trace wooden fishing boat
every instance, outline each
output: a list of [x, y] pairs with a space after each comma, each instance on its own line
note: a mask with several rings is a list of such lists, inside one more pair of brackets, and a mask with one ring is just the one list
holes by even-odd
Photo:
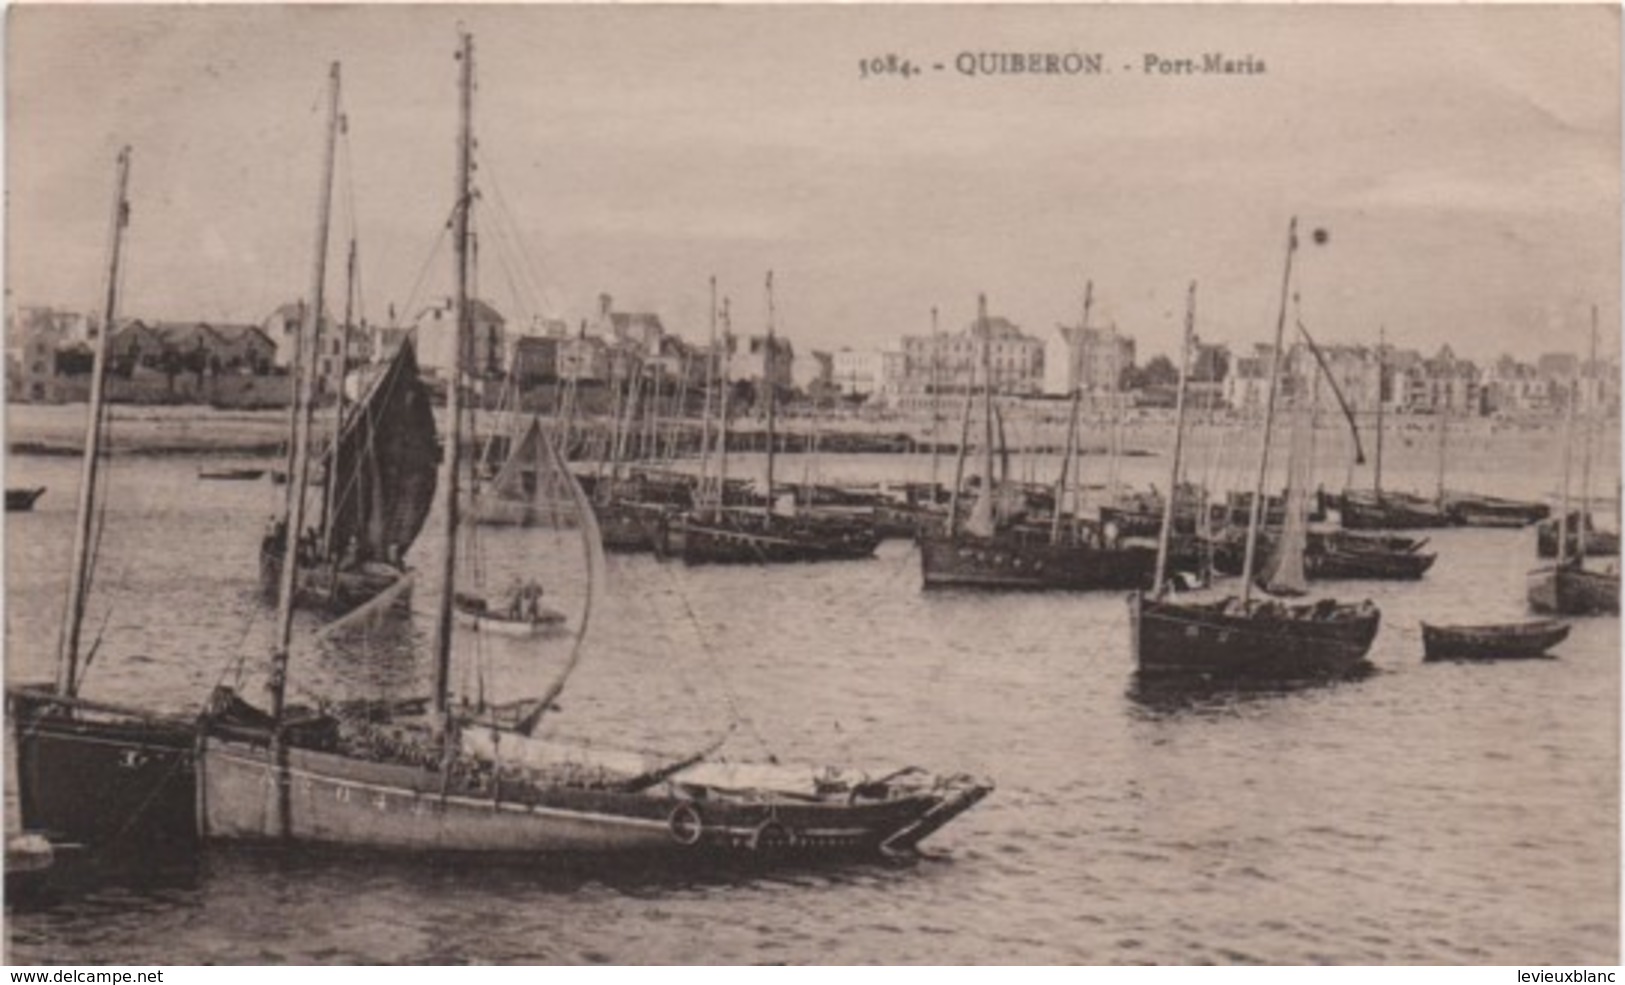
[[27, 512], [32, 510], [36, 502], [46, 491], [46, 487], [37, 487], [33, 488], [7, 488], [6, 493], [6, 512]]
[[[1565, 556], [1574, 556], [1580, 552], [1580, 524], [1585, 524], [1584, 553], [1588, 556], [1615, 557], [1620, 554], [1620, 537], [1617, 532], [1597, 529], [1593, 524], [1592, 514], [1569, 511], [1567, 519]], [[1548, 519], [1540, 522], [1537, 528], [1537, 556], [1541, 558], [1556, 558], [1559, 554], [1558, 547], [1560, 522], [1556, 519]]]
[[[872, 557], [880, 541], [872, 514], [857, 516], [797, 509], [789, 516], [774, 512], [774, 497], [768, 494], [758, 514], [749, 517], [742, 511], [727, 511], [718, 501], [664, 518], [663, 553], [690, 565], [803, 563], [858, 560]], [[767, 386], [767, 446], [764, 491], [779, 489], [774, 478], [777, 445], [775, 386]], [[765, 281], [768, 317], [765, 352], [770, 365], [776, 352], [773, 274], [769, 270]], [[726, 442], [726, 417], [724, 413], [723, 438]]]
[[[428, 389], [420, 376], [413, 343], [406, 339], [344, 422], [339, 438], [325, 457], [324, 471], [332, 480], [326, 484], [332, 496], [323, 500], [324, 522], [302, 537], [295, 583], [297, 604], [336, 613], [348, 612], [401, 583], [407, 572], [403, 559], [426, 520], [434, 497], [439, 450]], [[261, 582], [268, 598], [278, 591], [285, 554], [286, 527], [279, 524], [266, 532], [260, 547]]]
[[517, 617], [508, 612], [492, 607], [485, 599], [458, 593], [454, 601], [458, 624], [487, 634], [517, 637], [529, 637], [560, 629], [568, 621], [565, 613], [540, 605], [533, 614]]
[[[468, 348], [457, 339], [446, 408], [452, 432], [441, 468], [444, 502], [439, 529], [443, 570], [434, 636], [434, 688], [427, 713], [304, 713], [285, 704], [292, 607], [286, 590], [279, 604], [271, 671], [272, 707], [263, 713], [221, 687], [200, 724], [197, 815], [203, 836], [211, 840], [289, 846], [328, 845], [417, 856], [444, 854], [535, 863], [566, 857], [575, 865], [587, 858], [805, 860], [909, 853], [927, 836], [986, 796], [992, 785], [964, 775], [937, 776], [910, 768], [872, 774], [843, 770], [786, 771], [772, 765], [722, 764], [715, 759], [720, 743], [694, 754], [635, 758], [536, 736], [537, 721], [550, 709], [580, 657], [590, 600], [567, 666], [521, 717], [496, 721], [494, 713], [457, 706], [451, 693], [454, 596], [457, 578], [463, 370]], [[454, 231], [457, 268], [456, 326], [467, 326], [471, 173], [472, 40], [464, 33], [460, 53], [461, 126]], [[603, 552], [592, 504], [574, 481], [570, 483], [593, 583], [603, 576]], [[298, 528], [303, 497], [290, 496], [288, 524]], [[300, 428], [294, 455], [302, 464], [309, 436]]]
[[693, 514], [671, 516], [665, 524], [662, 553], [692, 565], [718, 564], [797, 563], [872, 559], [881, 539], [871, 522], [811, 515], [788, 516], [729, 510], [718, 512], [715, 518]]
[[[1133, 650], [1141, 679], [1164, 678], [1212, 681], [1244, 680], [1291, 681], [1341, 677], [1362, 668], [1380, 625], [1380, 611], [1369, 601], [1351, 604], [1329, 599], [1293, 604], [1251, 598], [1262, 522], [1261, 509], [1280, 379], [1287, 302], [1290, 296], [1292, 258], [1298, 246], [1296, 217], [1289, 227], [1285, 264], [1258, 469], [1244, 550], [1241, 597], [1209, 601], [1179, 600], [1162, 592], [1163, 570], [1159, 563], [1157, 594], [1134, 593], [1129, 600]], [[1288, 458], [1288, 489], [1281, 532], [1272, 545], [1260, 580], [1273, 595], [1306, 592], [1307, 500], [1310, 431], [1308, 417], [1300, 407]], [[1181, 406], [1194, 322], [1195, 288], [1192, 283], [1186, 323], [1186, 352], [1181, 364]], [[1165, 521], [1158, 555], [1166, 555], [1172, 524]], [[1180, 446], [1177, 428], [1172, 481], [1178, 480]]]
[[1528, 601], [1533, 611], [1561, 615], [1618, 615], [1620, 610], [1620, 579], [1617, 571], [1597, 571], [1584, 568], [1577, 559], [1531, 572], [1528, 581]]
[[197, 472], [199, 480], [212, 481], [255, 481], [265, 477], [268, 470], [263, 468], [243, 467], [201, 469]]
[[17, 762], [18, 804], [23, 827], [57, 844], [82, 845], [100, 854], [154, 851], [169, 853], [188, 848], [196, 842], [194, 757], [195, 721], [188, 717], [160, 715], [137, 708], [60, 695], [48, 686], [13, 685], [7, 687], [7, 715], [13, 727]]
[[1306, 570], [1311, 579], [1418, 580], [1431, 568], [1437, 558], [1435, 554], [1412, 551], [1393, 551], [1365, 548], [1351, 550], [1328, 545], [1319, 550], [1308, 550], [1305, 555]]
[[[1567, 405], [1560, 506], [1552, 534], [1552, 549], [1556, 559], [1552, 565], [1531, 572], [1528, 578], [1527, 598], [1531, 608], [1538, 612], [1560, 615], [1618, 614], [1620, 610], [1620, 581], [1617, 568], [1601, 571], [1586, 569], [1584, 560], [1593, 550], [1594, 531], [1590, 529], [1591, 519], [1590, 511], [1573, 512], [1570, 508], [1570, 483], [1575, 424], [1575, 409], [1579, 402], [1579, 380], [1570, 380]], [[1588, 415], [1584, 447], [1580, 502], [1589, 504], [1592, 444], [1591, 419]], [[1598, 309], [1593, 305], [1590, 364], [1596, 366]], [[1602, 544], [1602, 549], [1618, 552], [1617, 536], [1613, 544]]]
[[1086, 543], [1072, 537], [1055, 544], [1046, 534], [1024, 536], [1020, 531], [1006, 531], [994, 537], [952, 536], [935, 532], [920, 535], [923, 583], [927, 589], [966, 588], [989, 590], [1064, 590], [1087, 591], [1144, 589], [1151, 585], [1156, 556], [1154, 548], [1141, 544], [1125, 544], [1111, 548], [1103, 542]]
[[[157, 714], [143, 709], [90, 700], [81, 696], [83, 664], [80, 641], [91, 569], [90, 551], [97, 508], [107, 369], [107, 332], [95, 339], [69, 589], [57, 655], [57, 678], [50, 687], [9, 682], [6, 689], [7, 717], [12, 728], [17, 770], [17, 802], [22, 829], [55, 843], [83, 847], [100, 858], [117, 852], [131, 857], [190, 845], [195, 839], [194, 729], [192, 720]], [[126, 197], [131, 150], [126, 148], [119, 154], [112, 224], [112, 250], [102, 324], [116, 324], [123, 236], [129, 213]]]
[[1509, 624], [1442, 626], [1421, 623], [1425, 660], [1475, 660], [1528, 658], [1541, 656], [1569, 636], [1571, 626], [1559, 620], [1538, 620]]
[[1446, 495], [1445, 508], [1447, 513], [1456, 524], [1473, 527], [1518, 528], [1546, 519], [1550, 514], [1550, 508], [1544, 503], [1508, 499], [1479, 494], [1450, 493]]
[[[1025, 488], [993, 478], [996, 439], [985, 296], [978, 297], [977, 334], [984, 340], [981, 349], [982, 406], [981, 475], [974, 484], [963, 481], [969, 441], [960, 440], [953, 497], [942, 526], [921, 532], [919, 540], [923, 587], [989, 590], [1121, 590], [1150, 587], [1156, 557], [1153, 549], [1107, 534], [1102, 525], [1069, 521], [1055, 512], [1075, 448], [1078, 397], [1075, 391], [1066, 453], [1056, 487], [1044, 490], [1044, 502], [1035, 505]], [[961, 430], [968, 435], [975, 385], [967, 391]], [[1036, 526], [1023, 518], [1031, 509], [1049, 513], [1046, 523]], [[960, 508], [961, 488], [975, 491], [968, 515]], [[1086, 293], [1086, 311], [1093, 286]]]
[[1448, 513], [1435, 502], [1411, 494], [1388, 492], [1347, 491], [1341, 499], [1341, 525], [1347, 530], [1393, 530], [1436, 529], [1450, 526], [1454, 523]]
[[1330, 600], [1291, 605], [1272, 600], [1251, 600], [1244, 605], [1234, 597], [1210, 602], [1158, 601], [1136, 594], [1129, 599], [1140, 675], [1200, 676], [1211, 679], [1252, 677], [1275, 680], [1337, 676], [1363, 665], [1380, 625], [1380, 611], [1371, 603], [1343, 604]]

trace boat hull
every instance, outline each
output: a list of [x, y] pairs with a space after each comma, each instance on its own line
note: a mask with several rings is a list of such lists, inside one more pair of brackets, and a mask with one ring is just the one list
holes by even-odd
[[826, 529], [793, 527], [775, 520], [770, 527], [752, 529], [745, 521], [738, 524], [710, 524], [680, 517], [669, 522], [665, 536], [665, 552], [689, 565], [795, 563], [872, 559], [880, 539], [871, 525], [850, 524], [832, 525]]
[[1531, 608], [1536, 612], [1560, 615], [1619, 615], [1620, 583], [1618, 574], [1590, 571], [1574, 566], [1542, 568], [1529, 575], [1528, 600]]
[[1422, 624], [1425, 660], [1483, 660], [1543, 657], [1549, 649], [1567, 638], [1571, 628], [1566, 624], [1551, 619], [1532, 623], [1486, 626], [1445, 627]]
[[44, 486], [31, 489], [6, 489], [6, 512], [26, 512], [32, 510], [36, 502], [47, 490]]
[[[301, 566], [295, 577], [295, 602], [297, 606], [338, 614], [353, 611], [399, 583], [406, 574], [405, 570], [374, 563], [365, 569], [337, 570], [326, 564]], [[260, 558], [261, 586], [267, 597], [274, 599], [279, 590], [283, 560], [279, 552], [262, 548]]]
[[23, 829], [57, 842], [83, 845], [96, 850], [138, 848], [162, 851], [187, 848], [196, 842], [194, 753], [195, 727], [192, 721], [113, 711], [102, 705], [92, 710], [60, 707], [48, 695], [21, 688], [7, 690], [7, 700], [16, 752], [19, 809]]
[[967, 588], [987, 590], [1121, 590], [1149, 588], [1155, 572], [1156, 550], [1136, 544], [1113, 548], [1079, 544], [1050, 544], [955, 536], [923, 535], [919, 541], [923, 580], [926, 588]]
[[[534, 788], [485, 778], [478, 786], [463, 782], [447, 783], [439, 770], [358, 759], [296, 747], [284, 750], [285, 768], [280, 770], [267, 744], [206, 734], [199, 763], [199, 814], [204, 837], [219, 841], [286, 842], [417, 853], [451, 853], [535, 859], [563, 855], [690, 858], [718, 853], [756, 858], [847, 856], [906, 850], [949, 818], [967, 809], [989, 791], [985, 786], [968, 786], [953, 797], [911, 796], [871, 804], [708, 802], [666, 793], [637, 793], [579, 787]], [[278, 784], [286, 785], [286, 806], [278, 805]]]
[[[1620, 536], [1615, 532], [1587, 529], [1585, 539], [1585, 556], [1619, 556], [1620, 548]], [[1543, 559], [1556, 557], [1558, 542], [1558, 522], [1548, 519], [1540, 523], [1537, 529], [1537, 556]], [[1576, 518], [1572, 516], [1567, 531], [1567, 544], [1566, 555], [1571, 558], [1579, 555], [1580, 542]]]
[[1444, 528], [1452, 525], [1452, 519], [1435, 504], [1423, 500], [1385, 495], [1379, 499], [1344, 495], [1339, 519], [1343, 528], [1351, 530], [1399, 530]]
[[[1216, 604], [1157, 602], [1137, 593], [1130, 598], [1131, 621], [1139, 673], [1143, 676], [1193, 677], [1216, 680], [1239, 679], [1291, 680], [1339, 676], [1362, 666], [1380, 625], [1380, 615], [1373, 606], [1347, 618], [1322, 620], [1277, 618], [1261, 613], [1261, 605], [1248, 614], [1227, 614]], [[1306, 611], [1313, 606], [1292, 607]]]

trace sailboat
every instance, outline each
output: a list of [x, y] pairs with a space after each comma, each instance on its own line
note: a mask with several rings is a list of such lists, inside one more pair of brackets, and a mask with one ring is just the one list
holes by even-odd
[[556, 470], [550, 467], [550, 459], [557, 454], [557, 439], [549, 435], [539, 419], [533, 416], [528, 419], [520, 436], [494, 476], [478, 489], [470, 504], [471, 519], [479, 524], [525, 526], [538, 524], [556, 526], [563, 521], [556, 508], [565, 497]]
[[[1557, 521], [1555, 564], [1531, 572], [1528, 581], [1528, 603], [1537, 612], [1565, 615], [1618, 614], [1620, 609], [1620, 581], [1617, 567], [1606, 572], [1587, 569], [1584, 565], [1588, 544], [1589, 510], [1579, 511], [1580, 525], [1572, 537], [1568, 526], [1571, 518], [1569, 488], [1576, 407], [1579, 400], [1578, 378], [1569, 387], [1564, 454], [1561, 506]], [[1589, 505], [1592, 442], [1588, 417], [1582, 469], [1582, 502]], [[1593, 306], [1590, 364], [1596, 372], [1597, 310]]]
[[1053, 495], [1052, 522], [1041, 526], [1023, 525], [1015, 515], [1019, 510], [1008, 483], [998, 483], [994, 477], [995, 418], [985, 296], [978, 299], [977, 333], [982, 337], [981, 356], [983, 409], [982, 474], [969, 516], [962, 516], [959, 507], [965, 469], [971, 405], [976, 386], [974, 368], [967, 389], [953, 497], [943, 529], [923, 531], [919, 539], [923, 581], [926, 588], [968, 588], [994, 590], [1115, 590], [1147, 587], [1155, 564], [1155, 551], [1144, 545], [1109, 542], [1101, 526], [1059, 522], [1060, 493]]
[[[1376, 415], [1376, 444], [1373, 484], [1371, 491], [1346, 489], [1339, 502], [1341, 526], [1347, 530], [1395, 530], [1432, 529], [1450, 526], [1453, 522], [1439, 500], [1431, 500], [1415, 494], [1383, 490], [1382, 481], [1385, 430], [1384, 419], [1385, 396], [1388, 388], [1387, 347], [1385, 333], [1380, 333], [1377, 352], [1379, 380]], [[1441, 437], [1445, 434], [1441, 423]]]
[[[1209, 601], [1185, 601], [1169, 597], [1160, 571], [1155, 594], [1134, 593], [1129, 600], [1133, 645], [1141, 678], [1192, 677], [1209, 680], [1238, 679], [1295, 680], [1343, 674], [1363, 663], [1379, 628], [1380, 613], [1373, 603], [1346, 604], [1330, 599], [1294, 604], [1252, 598], [1254, 563], [1262, 521], [1260, 505], [1268, 470], [1270, 439], [1280, 379], [1287, 302], [1290, 294], [1292, 259], [1298, 245], [1296, 217], [1290, 223], [1261, 452], [1249, 523], [1240, 598], [1230, 597]], [[1303, 539], [1292, 531], [1302, 529], [1303, 500], [1300, 493], [1289, 513], [1270, 573], [1277, 588], [1301, 589]], [[1171, 524], [1165, 522], [1160, 541], [1168, 540]], [[1187, 335], [1193, 318], [1187, 317]]]
[[[738, 856], [757, 860], [902, 853], [986, 796], [992, 785], [963, 775], [940, 777], [910, 768], [873, 776], [840, 771], [712, 762], [715, 747], [688, 755], [653, 758], [540, 739], [533, 732], [581, 656], [577, 647], [565, 668], [520, 720], [496, 723], [457, 706], [450, 692], [461, 461], [462, 373], [454, 371], [447, 403], [452, 437], [441, 465], [443, 567], [434, 637], [434, 685], [427, 715], [398, 714], [381, 721], [382, 711], [345, 716], [342, 709], [300, 712], [285, 704], [291, 624], [291, 577], [284, 578], [270, 678], [270, 709], [255, 709], [229, 689], [219, 689], [200, 727], [198, 813], [202, 836], [217, 841], [339, 846], [411, 854], [442, 853], [538, 861], [557, 855], [686, 859]], [[457, 331], [467, 331], [473, 44], [465, 33], [460, 43], [460, 127], [455, 218]], [[590, 501], [574, 480], [570, 484], [593, 570], [602, 572], [602, 550]], [[302, 482], [309, 427], [297, 430], [295, 480]], [[300, 520], [301, 497], [289, 499], [290, 526]], [[459, 371], [465, 352], [458, 343], [454, 360]]]
[[809, 562], [865, 559], [873, 556], [880, 539], [871, 520], [817, 514], [797, 508], [793, 516], [776, 513], [775, 461], [777, 456], [775, 359], [777, 354], [773, 292], [773, 272], [769, 271], [766, 278], [768, 321], [765, 340], [763, 389], [766, 395], [767, 427], [765, 498], [759, 513], [726, 511], [719, 502], [669, 518], [664, 532], [665, 552], [691, 565]]
[[7, 684], [6, 697], [17, 760], [18, 803], [22, 828], [55, 844], [77, 845], [97, 851], [130, 848], [166, 850], [188, 846], [195, 840], [193, 747], [194, 733], [191, 720], [83, 698], [79, 693], [89, 655], [81, 650], [81, 633], [89, 584], [105, 408], [108, 326], [116, 324], [123, 232], [128, 220], [127, 190], [131, 151], [125, 147], [118, 156], [108, 280], [101, 331], [97, 331], [71, 572], [57, 659], [57, 680], [51, 685]]

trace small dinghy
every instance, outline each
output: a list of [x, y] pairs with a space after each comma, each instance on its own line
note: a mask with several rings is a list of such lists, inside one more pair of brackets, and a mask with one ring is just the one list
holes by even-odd
[[1425, 660], [1478, 660], [1535, 658], [1545, 656], [1548, 650], [1568, 637], [1571, 628], [1567, 623], [1557, 620], [1536, 620], [1518, 623], [1462, 626], [1435, 626], [1422, 623]]
[[225, 467], [227, 468], [199, 469], [198, 476], [199, 480], [220, 481], [253, 481], [263, 478], [268, 471], [263, 468], [241, 467]]
[[46, 491], [46, 487], [38, 487], [34, 488], [6, 488], [6, 512], [25, 512], [32, 511], [34, 504]]
[[526, 615], [516, 618], [507, 609], [490, 606], [484, 598], [458, 593], [454, 601], [458, 623], [481, 632], [518, 637], [532, 636], [563, 627], [567, 617], [561, 612], [538, 604]]

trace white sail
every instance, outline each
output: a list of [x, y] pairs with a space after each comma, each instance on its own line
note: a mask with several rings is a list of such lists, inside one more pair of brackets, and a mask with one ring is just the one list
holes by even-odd
[[[1308, 450], [1309, 438], [1307, 409], [1300, 405], [1295, 408], [1295, 416], [1287, 463], [1287, 488], [1283, 526], [1263, 575], [1263, 584], [1267, 592], [1280, 595], [1301, 595], [1307, 593], [1307, 581], [1304, 566], [1304, 554], [1307, 544], [1307, 490], [1309, 474]], [[1262, 515], [1267, 515], [1267, 504]]]

